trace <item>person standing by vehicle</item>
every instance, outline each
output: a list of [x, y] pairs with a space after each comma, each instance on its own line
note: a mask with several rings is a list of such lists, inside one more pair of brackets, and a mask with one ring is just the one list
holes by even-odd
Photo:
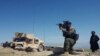
[[98, 44], [99, 38], [95, 33], [95, 31], [92, 31], [91, 33], [92, 35], [90, 39], [90, 48], [92, 51], [93, 52], [94, 52], [99, 49], [99, 45]]

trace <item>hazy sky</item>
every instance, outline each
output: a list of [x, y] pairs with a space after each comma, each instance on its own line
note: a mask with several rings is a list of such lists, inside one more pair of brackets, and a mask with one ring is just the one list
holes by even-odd
[[90, 32], [93, 30], [95, 30], [100, 37], [100, 34], [100, 4], [100, 0], [0, 0], [0, 42], [5, 42], [6, 40], [11, 41], [14, 36], [15, 32], [16, 32], [33, 33], [35, 35], [39, 38], [44, 40], [45, 38], [45, 43], [48, 44], [59, 44], [57, 45], [63, 44], [63, 41], [62, 32], [61, 32], [56, 24], [62, 22], [63, 20], [67, 20], [71, 21], [74, 28], [76, 29], [77, 33], [79, 33], [80, 37], [78, 41], [77, 42], [76, 46], [80, 47], [83, 46], [88, 46], [89, 48], [89, 39], [91, 35]]

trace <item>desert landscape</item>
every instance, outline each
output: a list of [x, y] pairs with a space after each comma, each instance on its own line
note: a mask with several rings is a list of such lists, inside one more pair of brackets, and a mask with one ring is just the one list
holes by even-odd
[[[0, 56], [66, 56], [68, 55], [62, 53], [62, 48], [55, 48], [52, 50], [47, 51], [47, 50], [40, 52], [35, 51], [31, 52], [20, 51], [11, 49], [12, 48], [6, 48], [0, 47]], [[75, 51], [75, 54], [69, 54], [68, 56], [100, 56], [99, 52], [100, 53], [99, 49], [97, 52], [93, 53], [87, 51], [79, 52], [80, 51]]]

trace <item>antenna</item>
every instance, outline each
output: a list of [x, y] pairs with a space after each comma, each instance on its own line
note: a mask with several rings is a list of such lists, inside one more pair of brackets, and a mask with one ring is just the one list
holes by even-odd
[[44, 44], [46, 42], [45, 37], [45, 24], [44, 22], [43, 32], [43, 36]]
[[35, 19], [33, 19], [33, 33], [35, 36]]

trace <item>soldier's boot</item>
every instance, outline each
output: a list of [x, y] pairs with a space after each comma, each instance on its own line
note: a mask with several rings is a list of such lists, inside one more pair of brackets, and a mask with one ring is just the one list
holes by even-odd
[[67, 52], [63, 52], [65, 53], [61, 54], [61, 56], [68, 56], [70, 54]]
[[63, 53], [67, 56], [69, 55], [69, 52], [67, 52]]
[[62, 56], [69, 56], [69, 54], [70, 53], [66, 52], [62, 54], [60, 55]]

